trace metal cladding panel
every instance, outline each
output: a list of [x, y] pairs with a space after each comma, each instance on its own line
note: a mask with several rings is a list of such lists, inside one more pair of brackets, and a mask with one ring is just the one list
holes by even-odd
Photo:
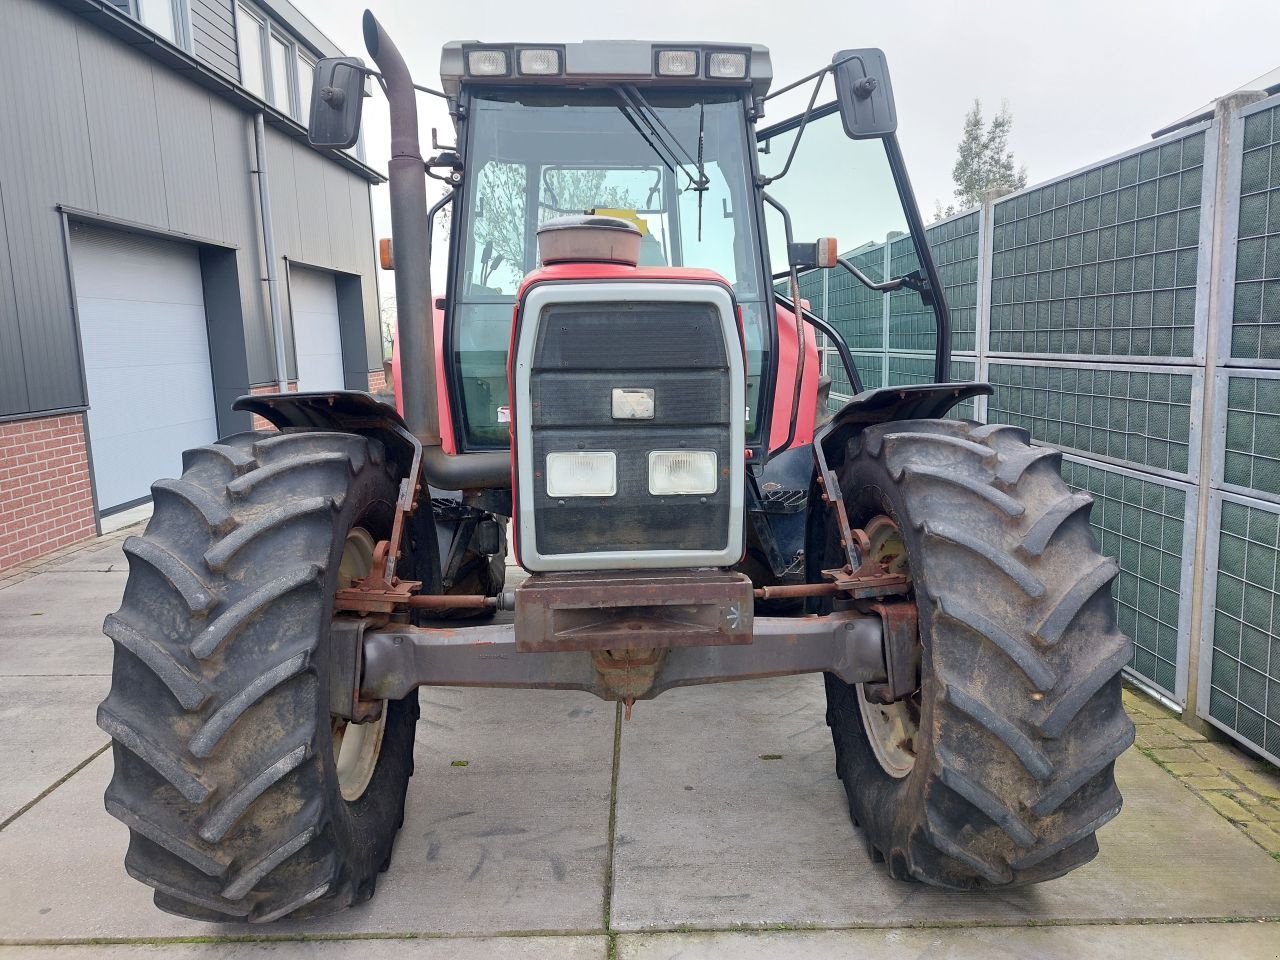
[[7, 91], [21, 91], [0, 101], [0, 187], [3, 191], [5, 241], [11, 289], [12, 310], [0, 308], [0, 416], [81, 405], [84, 397], [66, 262], [62, 220], [55, 207], [59, 202], [92, 208], [96, 199], [77, 39], [78, 20], [55, 6], [23, 0], [0, 0], [0, 82]]
[[353, 202], [363, 202], [367, 209], [368, 204], [367, 195], [359, 198], [351, 188], [349, 175], [334, 164], [322, 162], [324, 194], [328, 216], [329, 256], [333, 267], [348, 272], [358, 273], [367, 268], [367, 264], [360, 260], [358, 245], [368, 246], [371, 241], [367, 215], [362, 219], [364, 223], [363, 233], [358, 231], [355, 224], [359, 221], [351, 215]]
[[289, 138], [269, 127], [265, 131], [269, 183], [274, 235], [278, 255], [304, 260], [298, 205], [298, 196], [295, 186], [295, 143]]
[[5, 240], [6, 251], [0, 257], [0, 415], [26, 407], [27, 396], [26, 374], [22, 360], [21, 334], [19, 328], [12, 272], [8, 252], [8, 233], [4, 205], [3, 190], [0, 188], [0, 237]]
[[265, 274], [262, 239], [256, 224], [256, 184], [250, 172], [254, 167], [252, 121], [247, 115], [215, 98], [210, 98], [210, 104], [218, 187], [221, 200], [221, 213], [227, 238], [237, 245], [236, 254], [249, 380], [251, 384], [269, 382], [274, 376], [273, 351], [265, 286], [260, 280]]
[[193, 52], [197, 58], [235, 80], [239, 80], [239, 63], [234, 14], [234, 0], [189, 0], [189, 11], [191, 20]]
[[996, 387], [994, 395], [988, 398], [988, 421], [1026, 427], [1038, 441], [1185, 477], [1197, 465], [1192, 458], [1192, 400], [1198, 374], [1155, 368], [1128, 369], [1118, 366], [1051, 366], [1038, 363], [990, 362], [986, 379]]
[[228, 234], [223, 224], [220, 192], [209, 185], [218, 183], [218, 172], [210, 98], [206, 92], [161, 70], [155, 70], [155, 96], [159, 140], [163, 164], [168, 226], [171, 230], [211, 238], [225, 239]]
[[1196, 304], [1206, 133], [1199, 131], [1152, 146], [996, 203], [993, 214], [990, 347], [991, 352], [1171, 358], [1190, 358], [1195, 355]]
[[[329, 266], [333, 265], [332, 246], [330, 240], [332, 212], [328, 204], [324, 167], [330, 164], [309, 147], [293, 143], [293, 177], [282, 183], [273, 178], [271, 184], [273, 192], [283, 190], [293, 192], [299, 231], [299, 246], [291, 252], [292, 257], [310, 264]], [[341, 223], [332, 225], [340, 230]]]
[[1280, 361], [1280, 109], [1280, 105], [1245, 116], [1243, 123], [1243, 147], [1240, 171], [1240, 188], [1230, 354], [1233, 358], [1273, 361]]
[[1184, 662], [1187, 615], [1183, 600], [1190, 583], [1190, 567], [1184, 560], [1187, 534], [1195, 519], [1195, 500], [1184, 486], [1148, 479], [1071, 458], [1063, 458], [1062, 475], [1068, 486], [1094, 496], [1089, 521], [1102, 553], [1115, 559], [1121, 570], [1113, 586], [1118, 626], [1135, 644], [1130, 669], [1174, 699], [1180, 700], [1180, 672]]
[[88, 118], [91, 154], [97, 193], [97, 213], [130, 221], [168, 227], [167, 191], [158, 125], [153, 73], [156, 68], [152, 61], [99, 31], [86, 27], [79, 30], [79, 51], [85, 78], [83, 96]]
[[1230, 497], [1221, 499], [1216, 542], [1217, 574], [1213, 605], [1206, 624], [1212, 638], [1212, 647], [1207, 652], [1207, 718], [1260, 749], [1274, 761], [1280, 763], [1280, 611], [1280, 583], [1277, 579], [1277, 566], [1280, 561], [1280, 514], [1277, 507]]

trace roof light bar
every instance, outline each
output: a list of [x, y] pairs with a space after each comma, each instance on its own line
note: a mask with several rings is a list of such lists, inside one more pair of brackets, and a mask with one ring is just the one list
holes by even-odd
[[661, 76], [694, 77], [698, 76], [699, 58], [699, 52], [695, 50], [661, 50], [657, 52], [656, 73]]

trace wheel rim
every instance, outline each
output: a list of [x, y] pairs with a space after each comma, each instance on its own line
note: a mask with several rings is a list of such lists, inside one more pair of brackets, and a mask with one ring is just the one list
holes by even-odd
[[[338, 716], [331, 716], [334, 759], [340, 792], [344, 800], [351, 802], [359, 799], [366, 791], [375, 771], [385, 730], [387, 714], [387, 702], [383, 701], [378, 720], [358, 725]], [[372, 566], [375, 541], [372, 535], [362, 527], [355, 527], [347, 534], [338, 568], [338, 589], [347, 588], [356, 580], [367, 575]]]
[[[915, 765], [915, 745], [919, 732], [919, 707], [918, 696], [888, 704], [874, 703], [867, 698], [864, 684], [857, 684], [857, 701], [863, 726], [875, 757], [883, 770], [896, 780], [909, 776]], [[876, 516], [864, 528], [870, 542], [869, 557], [893, 573], [910, 573], [904, 541], [896, 523], [886, 516]]]

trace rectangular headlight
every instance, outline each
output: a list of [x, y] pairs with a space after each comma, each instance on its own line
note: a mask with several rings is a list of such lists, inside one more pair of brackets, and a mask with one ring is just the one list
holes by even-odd
[[662, 76], [696, 76], [698, 72], [698, 50], [662, 50], [657, 53], [657, 73]]
[[678, 451], [650, 451], [648, 458], [648, 486], [650, 494], [658, 496], [712, 494], [717, 490], [717, 454], [713, 451]]
[[546, 459], [546, 485], [547, 495], [554, 498], [565, 497], [612, 497], [617, 493], [616, 470], [616, 454], [611, 451], [575, 451], [571, 452], [548, 453]]
[[707, 76], [713, 79], [745, 79], [747, 70], [747, 57], [745, 53], [737, 52], [713, 52], [708, 55]]
[[521, 75], [557, 75], [561, 73], [561, 63], [559, 49], [535, 49], [531, 48], [518, 50], [518, 70]]
[[506, 76], [509, 72], [507, 51], [499, 49], [477, 49], [468, 51], [467, 56], [467, 71], [469, 75], [479, 77]]

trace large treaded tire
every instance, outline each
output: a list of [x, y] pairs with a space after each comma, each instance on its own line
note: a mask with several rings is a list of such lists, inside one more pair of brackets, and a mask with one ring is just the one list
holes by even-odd
[[[864, 727], [855, 687], [827, 674], [828, 719], [854, 823], [864, 830], [873, 859], [885, 859], [891, 876], [960, 890], [1026, 884], [1057, 877], [1093, 859], [1098, 849], [1095, 832], [1119, 812], [1122, 801], [1113, 776], [1115, 758], [1133, 743], [1135, 729], [1122, 708], [1120, 671], [1131, 654], [1131, 643], [1116, 627], [1110, 587], [1117, 565], [1100, 555], [1088, 524], [1090, 496], [1067, 489], [1059, 474], [1060, 452], [1030, 445], [1026, 430], [938, 419], [875, 425], [850, 441], [837, 475], [853, 527], [880, 513], [893, 517], [902, 532], [914, 583], [923, 646], [919, 728], [912, 771], [900, 780], [887, 774], [876, 758]], [[839, 566], [840, 549], [826, 523], [825, 565]]]
[[367, 791], [350, 803], [339, 792], [328, 701], [329, 631], [338, 566], [348, 531], [357, 524], [379, 539], [389, 531], [396, 488], [380, 444], [355, 435], [317, 432], [243, 433], [185, 453], [182, 477], [153, 484], [154, 514], [144, 534], [125, 541], [130, 571], [121, 608], [104, 622], [115, 648], [111, 690], [98, 712], [98, 723], [113, 739], [115, 771], [105, 796], [107, 810], [131, 829], [125, 870], [155, 889], [155, 905], [169, 912], [202, 920], [263, 922], [333, 912], [371, 896], [379, 869], [387, 868], [396, 831], [402, 822], [418, 709], [417, 694], [389, 703], [380, 751]]

